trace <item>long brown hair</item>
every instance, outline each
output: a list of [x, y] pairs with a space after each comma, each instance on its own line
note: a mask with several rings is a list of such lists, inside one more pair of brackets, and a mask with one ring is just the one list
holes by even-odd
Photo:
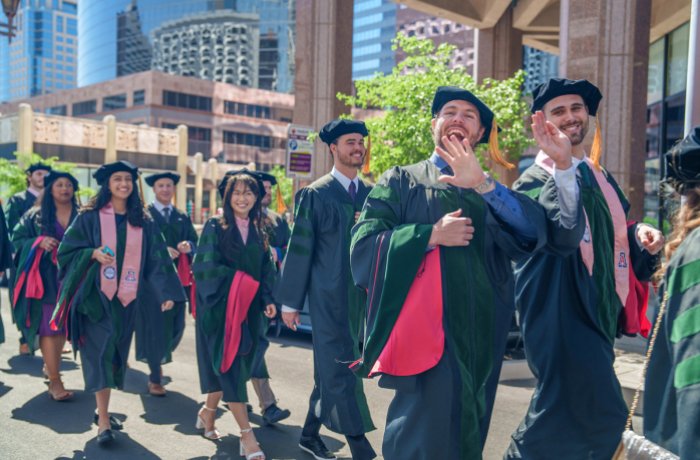
[[241, 248], [235, 236], [239, 232], [235, 220], [235, 214], [231, 205], [231, 199], [234, 190], [237, 183], [242, 183], [254, 193], [256, 199], [254, 204], [250, 211], [248, 216], [255, 232], [265, 251], [268, 249], [268, 239], [266, 233], [263, 229], [261, 206], [262, 196], [258, 181], [248, 174], [238, 174], [230, 177], [227, 182], [224, 194], [223, 203], [223, 216], [222, 220], [223, 234], [219, 244], [221, 250], [224, 257], [230, 260], [235, 260], [235, 255], [240, 253]]
[[695, 186], [694, 188], [690, 188], [685, 191], [684, 195], [686, 199], [685, 204], [681, 206], [679, 210], [673, 218], [673, 230], [668, 239], [664, 248], [665, 262], [657, 274], [657, 276], [663, 276], [666, 266], [677, 249], [686, 237], [694, 230], [700, 226], [700, 186]]

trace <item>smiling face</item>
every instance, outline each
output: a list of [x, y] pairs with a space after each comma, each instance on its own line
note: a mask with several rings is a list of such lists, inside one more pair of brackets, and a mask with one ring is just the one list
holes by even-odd
[[61, 204], [71, 203], [74, 195], [74, 187], [72, 182], [68, 178], [62, 177], [54, 181], [51, 187], [51, 194], [55, 202]]
[[364, 143], [364, 137], [358, 133], [350, 133], [339, 136], [335, 142], [330, 144], [330, 150], [333, 155], [336, 168], [342, 168], [346, 169], [351, 168], [358, 169], [362, 167], [366, 151]]
[[543, 110], [546, 119], [551, 122], [570, 139], [572, 146], [578, 145], [582, 143], [585, 137], [589, 127], [589, 117], [588, 110], [581, 96], [572, 94], [555, 97], [544, 105]]
[[130, 196], [134, 188], [133, 181], [133, 177], [131, 173], [126, 171], [120, 171], [112, 174], [109, 179], [109, 190], [114, 198], [125, 200]]
[[175, 185], [173, 180], [169, 178], [163, 178], [156, 181], [153, 186], [154, 193], [156, 198], [161, 204], [168, 205], [172, 202], [172, 199], [174, 195]]
[[485, 130], [481, 123], [480, 116], [476, 106], [464, 100], [452, 100], [445, 104], [435, 118], [432, 119], [431, 123], [435, 145], [444, 148], [442, 141], [442, 136], [455, 136], [459, 142], [465, 139], [469, 139], [469, 144], [474, 148], [482, 137]]
[[247, 184], [242, 181], [236, 180], [231, 196], [230, 203], [236, 217], [244, 219], [248, 217], [251, 210], [255, 204], [257, 198], [255, 194]]

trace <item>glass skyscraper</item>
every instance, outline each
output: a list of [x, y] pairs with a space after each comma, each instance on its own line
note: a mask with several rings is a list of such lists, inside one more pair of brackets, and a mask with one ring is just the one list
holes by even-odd
[[390, 73], [396, 62], [395, 53], [392, 49], [392, 40], [396, 34], [396, 16], [397, 6], [392, 0], [354, 0], [352, 75], [353, 80], [370, 78], [377, 73], [385, 74]]
[[77, 38], [78, 34], [77, 15], [77, 0], [28, 0], [22, 2], [15, 19], [16, 35], [11, 43], [4, 39], [0, 41], [0, 101], [7, 101], [30, 97], [76, 87], [77, 59]]
[[259, 15], [261, 36], [271, 30], [277, 36], [278, 54], [266, 52], [265, 56], [276, 59], [277, 78], [274, 89], [284, 92], [291, 92], [293, 81], [292, 68], [289, 57], [294, 26], [293, 17], [294, 0], [80, 0], [78, 4], [80, 21], [79, 26], [79, 51], [78, 86], [84, 86], [112, 79], [132, 71], [146, 70], [146, 63], [151, 52], [152, 32], [167, 22], [184, 19], [204, 13], [225, 10], [241, 13], [254, 13]]

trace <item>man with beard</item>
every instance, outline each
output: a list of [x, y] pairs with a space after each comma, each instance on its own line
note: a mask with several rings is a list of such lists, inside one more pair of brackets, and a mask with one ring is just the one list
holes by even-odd
[[[14, 228], [20, 220], [24, 213], [30, 209], [36, 202], [39, 195], [44, 188], [44, 176], [50, 172], [52, 168], [45, 164], [39, 162], [31, 165], [25, 170], [27, 177], [27, 189], [12, 196], [8, 201], [6, 208], [7, 227], [11, 238]], [[30, 354], [30, 350], [23, 335], [21, 335], [19, 341], [19, 353], [22, 355]], [[10, 267], [9, 290], [12, 291], [14, 268]], [[12, 294], [9, 298], [12, 299]]]
[[[174, 207], [172, 203], [176, 186], [180, 179], [180, 174], [169, 172], [151, 174], [145, 181], [155, 192], [155, 201], [148, 206], [148, 211], [156, 225], [164, 237], [168, 253], [176, 268], [183, 288], [188, 291], [191, 285], [191, 266], [197, 239], [196, 231], [188, 215]], [[149, 394], [159, 397], [166, 396], [166, 391], [162, 383], [162, 364], [172, 362], [172, 354], [183, 336], [185, 325], [185, 302], [176, 302], [173, 308], [157, 317], [158, 321], [146, 321], [146, 308], [141, 312], [144, 314], [136, 324], [136, 359], [147, 362], [150, 369], [148, 385]], [[145, 302], [156, 302], [152, 298], [147, 297]]]
[[497, 380], [509, 325], [514, 310], [511, 262], [530, 256], [545, 240], [546, 227], [544, 210], [527, 196], [509, 191], [483, 171], [473, 150], [481, 143], [489, 143], [488, 158], [506, 167], [512, 167], [498, 152], [496, 119], [492, 111], [471, 92], [457, 87], [439, 87], [432, 103], [432, 131], [436, 147], [430, 158], [413, 165], [393, 168], [385, 172], [367, 199], [360, 218], [353, 231], [351, 258], [354, 281], [369, 291], [363, 357], [351, 366], [362, 376], [381, 375], [379, 386], [396, 390], [389, 408], [383, 445], [385, 459], [480, 459], [494, 393], [489, 385]]
[[[258, 398], [263, 420], [266, 424], [271, 425], [289, 417], [291, 412], [287, 409], [282, 409], [277, 406], [277, 399], [270, 385], [270, 378], [264, 356], [269, 346], [267, 335], [269, 327], [269, 320], [264, 316], [262, 323], [258, 345], [253, 363], [251, 382]], [[276, 176], [263, 172], [255, 172], [250, 173], [260, 178], [264, 186], [265, 194], [261, 201], [262, 209], [264, 230], [268, 236], [268, 240], [275, 267], [278, 269], [284, 257], [290, 233], [288, 224], [284, 218], [269, 208], [272, 201], [272, 186], [277, 184]]]
[[[527, 169], [513, 187], [536, 199], [550, 212], [573, 216], [572, 211], [580, 200], [585, 220], [585, 230], [574, 251], [558, 253], [545, 248], [529, 259], [518, 263], [516, 269], [516, 303], [519, 310], [527, 360], [538, 381], [528, 412], [515, 433], [505, 457], [509, 459], [610, 459], [615, 451], [625, 425], [627, 410], [613, 366], [615, 337], [620, 333], [635, 334], [645, 319], [643, 308], [636, 308], [647, 301], [642, 292], [639, 298], [634, 286], [652, 276], [657, 262], [657, 254], [663, 246], [663, 237], [659, 231], [645, 224], [628, 224], [626, 215], [630, 205], [610, 173], [600, 166], [600, 130], [597, 126], [590, 157], [586, 153], [583, 142], [589, 127], [589, 116], [595, 116], [602, 96], [597, 87], [585, 80], [551, 79], [533, 91], [532, 120], [533, 134], [541, 149], [533, 166]], [[550, 191], [555, 188], [562, 197], [560, 205], [553, 204]]]
[[374, 429], [362, 387], [362, 380], [354, 375], [343, 362], [351, 362], [359, 357], [358, 337], [365, 300], [365, 293], [353, 285], [350, 269], [349, 251], [350, 245], [350, 231], [371, 188], [356, 176], [365, 158], [364, 137], [369, 134], [363, 122], [337, 119], [325, 125], [320, 132], [320, 139], [329, 146], [334, 165], [331, 172], [300, 191], [294, 225], [275, 298], [282, 305], [282, 316], [286, 325], [294, 330], [299, 323], [299, 313], [307, 296], [313, 332], [314, 364], [314, 386], [309, 403], [309, 409], [298, 446], [318, 459], [335, 459], [322, 441], [319, 434], [322, 424], [332, 431], [345, 435], [354, 459], [370, 459], [377, 456], [364, 434]]

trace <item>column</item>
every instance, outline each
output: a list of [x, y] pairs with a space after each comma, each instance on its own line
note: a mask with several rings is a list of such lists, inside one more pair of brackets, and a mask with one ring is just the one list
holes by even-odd
[[[353, 2], [342, 0], [296, 0], [296, 25], [295, 98], [294, 123], [310, 126], [317, 130], [325, 123], [349, 111], [347, 107], [336, 99], [337, 92], [350, 93], [352, 89], [352, 30]], [[332, 166], [332, 158], [327, 152], [327, 147], [317, 139], [314, 156], [313, 173], [316, 178], [329, 172]]]
[[217, 196], [218, 190], [217, 186], [218, 176], [218, 163], [215, 158], [211, 158], [208, 160], [209, 168], [209, 178], [212, 184], [212, 187], [209, 191], [209, 216], [211, 217], [216, 215], [217, 209]]
[[193, 222], [196, 224], [202, 224], [202, 212], [203, 190], [203, 153], [198, 152], [194, 155], [195, 165], [195, 180], [194, 203], [192, 212], [193, 216]]
[[[646, 97], [651, 11], [651, 0], [561, 0], [560, 39], [560, 73], [570, 79], [587, 79], [599, 87], [603, 95], [598, 115], [602, 130], [603, 142], [602, 164], [611, 172], [626, 194], [631, 203], [630, 218], [641, 219], [643, 213], [646, 131]], [[591, 122], [591, 135], [595, 128]]]
[[184, 211], [186, 210], [187, 190], [187, 180], [188, 176], [187, 171], [187, 160], [188, 138], [187, 126], [183, 125], [179, 125], [176, 130], [178, 134], [178, 147], [177, 170], [181, 177], [181, 179], [176, 187], [176, 207]]
[[[513, 27], [513, 9], [510, 5], [493, 28], [476, 30], [475, 45], [476, 50], [475, 79], [480, 83], [486, 78], [502, 80], [511, 77], [517, 70], [521, 69], [523, 64], [522, 31]], [[517, 168], [509, 170], [499, 165], [492, 165], [491, 170], [503, 184], [510, 185], [517, 179], [518, 173]], [[504, 155], [508, 156], [508, 151], [503, 151]], [[518, 162], [512, 161], [516, 166]]]
[[106, 128], [106, 146], [104, 159], [104, 163], [112, 163], [117, 161], [116, 136], [116, 120], [114, 115], [108, 115], [103, 118]]
[[[17, 152], [21, 154], [29, 154], [33, 153], [33, 114], [31, 106], [25, 103], [20, 103], [18, 110], [19, 115], [18, 120]], [[24, 169], [27, 165], [19, 165]]]

